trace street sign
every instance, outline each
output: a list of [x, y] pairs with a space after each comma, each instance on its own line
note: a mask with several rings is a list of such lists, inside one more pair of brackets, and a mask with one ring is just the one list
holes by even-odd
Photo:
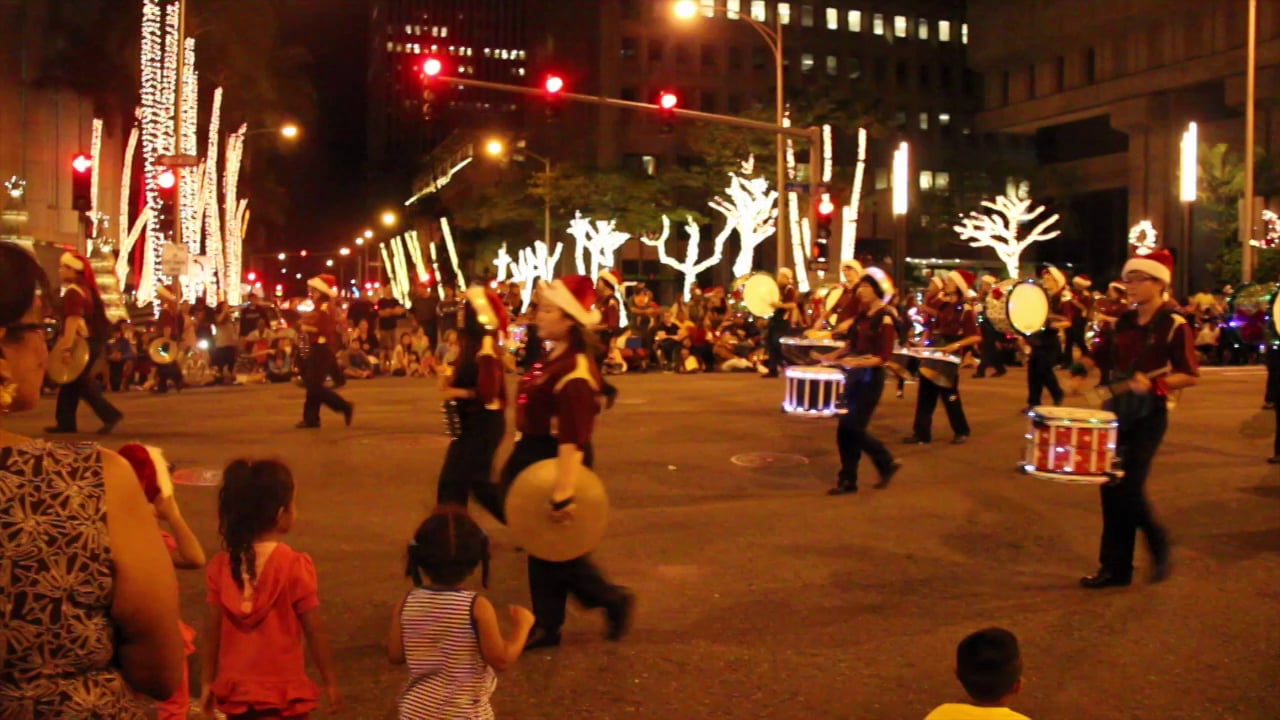
[[203, 159], [196, 155], [164, 155], [157, 158], [157, 164], [166, 167], [196, 167], [200, 165]]
[[190, 253], [185, 247], [171, 243], [162, 248], [161, 269], [164, 275], [175, 278], [186, 276], [188, 272], [190, 263]]
[[788, 182], [786, 185], [786, 192], [794, 192], [807, 193], [809, 190], [809, 183], [793, 182]]

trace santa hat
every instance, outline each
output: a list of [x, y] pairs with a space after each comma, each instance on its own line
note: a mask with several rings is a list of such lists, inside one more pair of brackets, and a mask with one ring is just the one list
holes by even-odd
[[159, 497], [173, 497], [173, 488], [170, 465], [159, 448], [132, 443], [121, 447], [118, 452], [131, 466], [138, 477], [145, 496], [149, 503], [154, 503]]
[[877, 295], [885, 302], [889, 302], [897, 291], [891, 278], [881, 269], [877, 267], [868, 267], [860, 279], [858, 283], [865, 283], [869, 285]]
[[948, 276], [958, 287], [961, 294], [967, 294], [975, 282], [976, 277], [974, 273], [968, 270], [962, 269], [949, 271]]
[[1125, 284], [1121, 281], [1112, 281], [1108, 286], [1108, 291], [1113, 290], [1117, 291], [1121, 293], [1127, 293], [1127, 288]]
[[481, 286], [473, 286], [468, 288], [465, 294], [467, 302], [471, 305], [480, 324], [487, 329], [505, 333], [509, 323], [509, 316], [505, 305], [497, 294]]
[[81, 255], [71, 252], [64, 252], [61, 256], [59, 261], [60, 265], [79, 273], [83, 273], [89, 265], [86, 259]]
[[993, 275], [985, 274], [980, 278], [980, 282], [984, 285], [989, 287], [996, 285], [999, 281], [997, 277]]
[[1067, 283], [1065, 275], [1061, 270], [1054, 266], [1050, 265], [1045, 268], [1041, 273], [1041, 277], [1047, 276], [1052, 276], [1060, 287], [1066, 287]]
[[1072, 286], [1079, 290], [1084, 290], [1090, 288], [1092, 285], [1092, 280], [1086, 275], [1081, 274], [1076, 276], [1072, 280]]
[[331, 274], [322, 274], [312, 278], [307, 281], [307, 286], [320, 292], [330, 297], [335, 297], [337, 294], [337, 279]]
[[602, 319], [600, 312], [594, 308], [596, 297], [593, 281], [586, 275], [571, 275], [558, 278], [550, 282], [542, 281], [538, 285], [539, 301], [559, 308], [579, 323], [588, 327], [598, 325]]
[[1171, 283], [1174, 265], [1174, 259], [1171, 253], [1166, 249], [1162, 248], [1144, 256], [1131, 257], [1123, 266], [1122, 277], [1133, 271], [1145, 273], [1160, 280], [1166, 284]]
[[840, 264], [840, 270], [843, 271], [846, 269], [853, 269], [858, 277], [860, 277], [865, 274], [865, 269], [857, 260], [853, 259], [842, 260]]
[[599, 281], [603, 282], [609, 287], [615, 290], [618, 288], [621, 282], [620, 273], [614, 269], [605, 269], [600, 272], [599, 277]]

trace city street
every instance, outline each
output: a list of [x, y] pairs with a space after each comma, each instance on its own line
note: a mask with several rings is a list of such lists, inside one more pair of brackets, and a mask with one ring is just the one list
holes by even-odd
[[[1146, 584], [1147, 559], [1140, 543], [1136, 583], [1128, 589], [1084, 591], [1076, 579], [1094, 569], [1100, 523], [1097, 490], [1030, 479], [1013, 471], [1023, 443], [1024, 374], [1016, 367], [1004, 378], [962, 382], [974, 435], [968, 445], [952, 446], [944, 412], [935, 417], [935, 444], [907, 448], [915, 386], [900, 401], [888, 392], [872, 428], [907, 464], [890, 489], [875, 492], [868, 462], [858, 496], [826, 497], [837, 470], [833, 420], [793, 418], [779, 413], [782, 384], [746, 375], [616, 377], [621, 400], [599, 423], [596, 468], [609, 486], [614, 513], [598, 558], [611, 578], [634, 589], [640, 601], [632, 634], [620, 644], [603, 641], [601, 615], [571, 610], [562, 648], [530, 653], [500, 679], [493, 703], [499, 718], [616, 718], [921, 718], [936, 705], [965, 697], [952, 674], [955, 644], [970, 631], [999, 624], [1018, 634], [1025, 663], [1024, 688], [1013, 707], [1033, 718], [1274, 720], [1280, 713], [1280, 468], [1267, 465], [1275, 415], [1260, 410], [1264, 376], [1260, 368], [1206, 368], [1201, 386], [1184, 393], [1149, 484], [1152, 499], [1174, 542], [1174, 575], [1163, 585]], [[291, 386], [204, 389], [163, 396], [113, 396], [128, 416], [108, 445], [137, 440], [162, 446], [179, 468], [217, 468], [236, 456], [278, 456], [291, 463], [299, 482], [299, 521], [289, 543], [314, 556], [348, 707], [342, 718], [390, 718], [405, 669], [389, 666], [382, 649], [391, 609], [405, 590], [402, 559], [411, 532], [430, 509], [446, 442], [434, 382], [385, 379], [350, 383], [343, 392], [358, 404], [353, 428], [327, 413], [321, 431], [295, 431], [304, 391]], [[523, 561], [510, 534], [477, 509], [495, 541], [490, 597], [498, 605], [529, 602]], [[181, 486], [178, 495], [186, 515], [209, 549], [217, 548], [216, 487]], [[197, 628], [203, 624], [203, 573], [182, 572], [184, 617]], [[39, 412], [11, 418], [14, 432], [38, 433], [52, 418], [49, 398]], [[98, 427], [82, 408], [81, 428]]]

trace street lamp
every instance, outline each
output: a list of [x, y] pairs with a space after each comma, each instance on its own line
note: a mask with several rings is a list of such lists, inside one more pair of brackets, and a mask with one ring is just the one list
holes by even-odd
[[264, 134], [276, 134], [285, 139], [290, 140], [297, 139], [300, 135], [301, 129], [297, 124], [291, 123], [287, 123], [279, 127], [260, 128], [247, 131], [244, 136], [246, 138], [257, 135]]
[[398, 215], [392, 211], [388, 210], [381, 213], [380, 220], [384, 227], [391, 228], [397, 224], [399, 220]]
[[[549, 183], [552, 166], [550, 159], [529, 150], [521, 140], [519, 144], [519, 150], [514, 159], [521, 162], [525, 156], [541, 161], [544, 165], [544, 172], [547, 176]], [[551, 204], [550, 195], [548, 191], [544, 195], [544, 241], [550, 253], [551, 250]], [[500, 157], [506, 154], [507, 150], [506, 144], [500, 138], [492, 138], [485, 143], [485, 152], [492, 157]]]
[[351, 252], [350, 248], [342, 247], [339, 251], [339, 255], [344, 256], [350, 256]]
[[363, 233], [363, 238], [367, 240], [374, 238], [374, 232], [370, 229], [366, 229]]
[[[775, 62], [776, 108], [775, 124], [781, 129], [785, 123], [784, 50], [782, 17], [775, 2], [774, 7], [774, 27], [770, 28], [748, 13], [735, 12], [736, 16], [743, 20], [759, 33], [773, 53]], [[775, 134], [777, 209], [776, 232], [778, 268], [785, 266], [788, 223], [786, 217], [786, 166], [785, 143], [782, 134]], [[675, 17], [681, 20], [692, 20], [697, 14], [700, 6], [693, 0], [680, 0], [673, 5]], [[716, 3], [711, 13], [722, 12], [728, 17], [728, 8], [722, 3]]]

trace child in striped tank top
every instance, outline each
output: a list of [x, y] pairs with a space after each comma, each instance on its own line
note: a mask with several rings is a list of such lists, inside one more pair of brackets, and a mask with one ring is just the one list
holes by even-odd
[[534, 616], [527, 608], [512, 606], [508, 610], [514, 627], [509, 637], [503, 638], [494, 606], [483, 596], [460, 587], [482, 565], [482, 585], [487, 587], [489, 555], [488, 538], [461, 506], [442, 505], [418, 528], [408, 550], [407, 575], [416, 585], [395, 609], [388, 638], [388, 657], [394, 664], [407, 664], [410, 676], [398, 700], [398, 717], [404, 720], [482, 720], [495, 717], [489, 701], [496, 686], [495, 671], [503, 671], [519, 658], [534, 622]]

